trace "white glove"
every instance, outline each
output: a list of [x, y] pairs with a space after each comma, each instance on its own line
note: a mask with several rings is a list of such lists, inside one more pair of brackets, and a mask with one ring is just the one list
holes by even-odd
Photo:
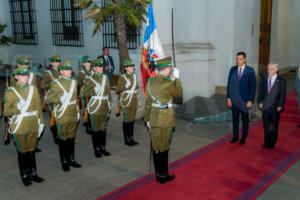
[[150, 122], [146, 122], [146, 126], [150, 129]]
[[130, 81], [126, 81], [126, 83], [125, 88], [128, 89], [129, 88], [131, 84]]
[[101, 88], [102, 87], [98, 84], [97, 84], [94, 89], [95, 93], [98, 94], [100, 92]]
[[40, 124], [39, 126], [38, 137], [39, 139], [44, 129], [44, 124]]
[[173, 78], [175, 79], [179, 79], [180, 73], [178, 68], [174, 68], [173, 71]]
[[25, 105], [26, 104], [25, 100], [20, 100], [18, 104], [17, 103], [17, 108], [21, 111]]
[[60, 98], [60, 100], [62, 104], [67, 100], [68, 96], [67, 94], [63, 94]]

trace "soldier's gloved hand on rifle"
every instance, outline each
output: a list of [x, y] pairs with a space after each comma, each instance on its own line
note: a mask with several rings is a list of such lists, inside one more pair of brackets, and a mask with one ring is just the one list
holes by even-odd
[[130, 81], [127, 81], [125, 87], [127, 90], [129, 88], [131, 84]]
[[67, 94], [63, 94], [60, 98], [60, 100], [62, 104], [66, 102], [64, 101], [67, 101], [68, 95]]
[[150, 123], [148, 122], [144, 122], [144, 126], [150, 129]]
[[179, 79], [180, 73], [178, 68], [174, 68], [173, 70], [172, 77], [173, 80], [178, 79]]
[[17, 108], [20, 110], [22, 110], [26, 103], [25, 100], [20, 100], [18, 104], [17, 103]]

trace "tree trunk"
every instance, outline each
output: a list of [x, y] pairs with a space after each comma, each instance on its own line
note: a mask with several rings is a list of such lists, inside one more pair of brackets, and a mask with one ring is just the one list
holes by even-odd
[[[120, 65], [120, 72], [124, 72], [124, 68], [123, 64], [125, 59], [129, 59], [129, 54], [127, 45], [126, 32], [126, 25], [124, 19], [116, 12], [114, 12], [114, 23], [116, 35], [117, 42], [119, 51]], [[116, 3], [121, 1], [119, 0], [115, 0]]]

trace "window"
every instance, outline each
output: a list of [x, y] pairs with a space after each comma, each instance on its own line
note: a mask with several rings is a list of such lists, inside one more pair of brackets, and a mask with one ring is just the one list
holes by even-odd
[[82, 19], [82, 13], [80, 7], [74, 7], [75, 0], [50, 0], [51, 23], [52, 25], [52, 33], [53, 45], [60, 46], [83, 46], [83, 42]]
[[[114, 28], [114, 20], [112, 16], [110, 18], [106, 19], [102, 25], [103, 42], [103, 46], [105, 47], [114, 48], [118, 48], [116, 37], [116, 34]], [[129, 49], [136, 49], [139, 44], [140, 44], [140, 29], [135, 28], [137, 27], [131, 27], [133, 26], [126, 25], [126, 29], [127, 45]], [[105, 6], [108, 4], [107, 0], [102, 0], [101, 2], [101, 6]]]
[[9, 0], [11, 19], [13, 37], [15, 41], [16, 44], [37, 45], [38, 43], [36, 20], [35, 11], [34, 0]]

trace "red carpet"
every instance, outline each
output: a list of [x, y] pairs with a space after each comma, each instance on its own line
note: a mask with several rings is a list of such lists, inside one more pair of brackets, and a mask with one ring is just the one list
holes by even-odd
[[170, 165], [170, 171], [176, 175], [176, 179], [172, 182], [162, 185], [155, 182], [153, 173], [124, 186], [98, 199], [107, 200], [115, 199], [130, 200], [157, 200], [161, 199], [182, 200], [218, 199], [216, 200], [237, 199], [254, 199], [258, 196], [275, 181], [292, 165], [300, 158], [300, 129], [296, 129], [296, 124], [299, 123], [296, 93], [290, 93], [287, 97], [286, 108], [282, 114], [279, 127], [279, 132], [278, 141], [275, 149], [271, 150], [261, 148], [263, 143], [263, 127], [261, 121], [252, 123], [246, 145], [242, 146], [239, 144], [231, 144], [228, 142], [232, 136], [231, 134], [175, 162]]

